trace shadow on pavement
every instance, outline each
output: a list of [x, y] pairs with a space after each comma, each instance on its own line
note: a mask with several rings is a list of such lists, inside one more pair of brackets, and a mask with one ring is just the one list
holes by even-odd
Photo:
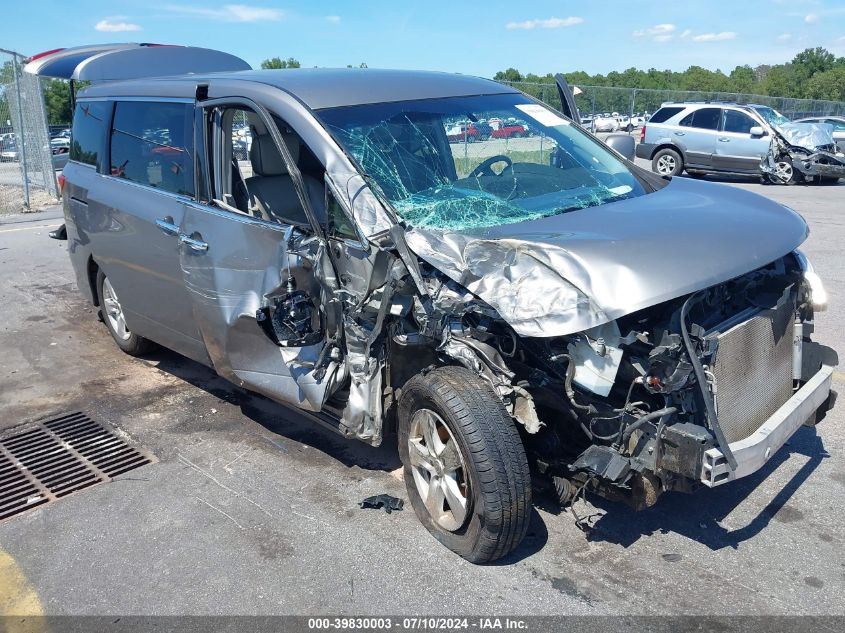
[[348, 439], [323, 427], [296, 409], [275, 402], [263, 396], [243, 389], [218, 376], [213, 370], [169, 350], [159, 349], [145, 357], [159, 369], [191, 384], [224, 401], [239, 407], [243, 415], [273, 433], [317, 449], [347, 466], [357, 466], [366, 470], [393, 471], [401, 466], [396, 445], [396, 435], [386, 434], [381, 446], [374, 447], [359, 441]]
[[[804, 518], [802, 512], [787, 504], [794, 493], [829, 455], [814, 428], [802, 427], [776, 455], [759, 471], [745, 478], [712, 489], [702, 488], [692, 494], [666, 493], [654, 507], [636, 513], [623, 505], [592, 497], [591, 502], [605, 511], [588, 532], [588, 539], [595, 541], [613, 543], [628, 547], [641, 538], [656, 533], [676, 533], [701, 543], [711, 549], [737, 548], [739, 544], [752, 538], [765, 529], [773, 519], [783, 523], [800, 522]], [[762, 482], [793, 455], [805, 455], [808, 460], [757, 515], [744, 526], [734, 528], [721, 524]]]

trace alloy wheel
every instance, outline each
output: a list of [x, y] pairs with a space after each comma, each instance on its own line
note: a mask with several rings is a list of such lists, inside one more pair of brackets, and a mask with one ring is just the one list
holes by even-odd
[[666, 175], [671, 175], [674, 171], [676, 167], [676, 161], [674, 157], [667, 154], [660, 157], [657, 162], [657, 170], [659, 174]]
[[457, 531], [467, 519], [471, 492], [464, 459], [460, 448], [452, 432], [438, 414], [428, 409], [421, 409], [416, 411], [411, 421], [408, 443], [409, 457], [414, 481], [419, 495], [432, 518], [438, 525], [449, 531]]
[[794, 171], [791, 163], [784, 161], [778, 161], [775, 166], [775, 175], [778, 180], [784, 183], [788, 183], [793, 177]]
[[104, 278], [102, 286], [103, 294], [103, 305], [106, 317], [113, 331], [118, 338], [125, 341], [130, 339], [131, 333], [127, 328], [123, 311], [115, 291], [108, 278]]

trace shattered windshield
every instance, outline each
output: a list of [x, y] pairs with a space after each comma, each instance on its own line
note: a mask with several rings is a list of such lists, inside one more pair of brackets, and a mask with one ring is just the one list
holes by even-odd
[[755, 107], [755, 111], [772, 126], [778, 127], [785, 124], [790, 123], [790, 120], [772, 108], [768, 107]]
[[425, 100], [334, 108], [317, 114], [407, 224], [418, 227], [457, 230], [488, 227], [541, 218], [645, 194], [644, 188], [628, 169], [622, 159], [556, 113], [518, 93]]

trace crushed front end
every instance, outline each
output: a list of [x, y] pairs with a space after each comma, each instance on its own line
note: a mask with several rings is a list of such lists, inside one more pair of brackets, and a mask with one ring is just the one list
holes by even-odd
[[845, 153], [840, 151], [832, 135], [832, 128], [829, 124], [806, 123], [793, 123], [774, 128], [769, 151], [761, 160], [761, 172], [773, 182], [783, 184], [790, 184], [818, 179], [833, 180], [845, 177]]
[[823, 289], [812, 281], [818, 279], [797, 251], [738, 278], [639, 311], [579, 333], [551, 338], [517, 336], [507, 325], [482, 309], [470, 307], [443, 335], [439, 350], [486, 373], [522, 424], [525, 444], [534, 459], [537, 472], [549, 477], [564, 501], [581, 486], [640, 508], [651, 505], [666, 490], [690, 491], [702, 485], [715, 486], [758, 470], [804, 422], [814, 422], [817, 410], [826, 410], [835, 353], [811, 341], [814, 310], [823, 309]]

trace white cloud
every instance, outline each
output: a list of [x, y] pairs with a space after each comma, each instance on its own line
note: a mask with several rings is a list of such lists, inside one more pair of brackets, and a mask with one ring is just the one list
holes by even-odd
[[721, 32], [717, 33], [705, 33], [693, 36], [692, 40], [696, 42], [703, 42], [724, 41], [736, 39], [737, 34], [734, 32]]
[[817, 23], [819, 19], [819, 15], [814, 13], [809, 13], [811, 14], [807, 14], [804, 18], [804, 22], [808, 24], [812, 24]]
[[635, 30], [632, 34], [635, 38], [640, 38], [647, 37], [656, 42], [665, 42], [671, 40], [677, 27], [673, 24], [669, 23], [661, 23], [646, 29]]
[[776, 41], [779, 42], [784, 43], [789, 42], [792, 38], [792, 34], [790, 33], [782, 33], [776, 37]]
[[536, 19], [519, 22], [510, 22], [505, 25], [508, 30], [529, 30], [538, 28], [553, 29], [572, 26], [583, 23], [584, 19], [580, 17], [573, 16], [565, 18], [559, 18], [553, 17], [545, 19]]
[[96, 23], [95, 30], [102, 32], [132, 32], [141, 31], [142, 27], [137, 24], [128, 22], [122, 17], [120, 17], [103, 19]]
[[277, 21], [283, 18], [285, 14], [281, 9], [258, 7], [239, 4], [228, 4], [217, 8], [210, 8], [185, 5], [169, 5], [165, 7], [168, 11], [182, 14], [229, 22], [244, 22]]
[[690, 36], [692, 34], [692, 30], [690, 29], [685, 29], [682, 33], [680, 37], [682, 38], [686, 38]]
[[329, 15], [324, 18], [329, 22], [335, 24], [337, 24], [341, 22], [341, 17], [337, 15]]

